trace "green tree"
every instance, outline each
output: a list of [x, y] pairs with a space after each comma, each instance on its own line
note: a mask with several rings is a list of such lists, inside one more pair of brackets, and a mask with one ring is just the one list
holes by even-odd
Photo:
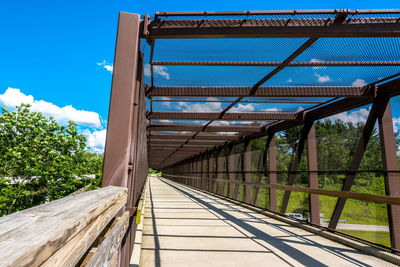
[[[0, 178], [0, 215], [4, 215], [63, 197], [86, 185], [98, 186], [101, 179], [102, 157], [86, 150], [86, 138], [77, 132], [76, 124], [70, 120], [67, 126], [62, 126], [52, 118], [47, 118], [42, 113], [29, 111], [29, 105], [20, 105], [16, 111], [11, 112], [4, 108], [0, 118]], [[84, 175], [94, 174], [96, 178], [92, 180]]]

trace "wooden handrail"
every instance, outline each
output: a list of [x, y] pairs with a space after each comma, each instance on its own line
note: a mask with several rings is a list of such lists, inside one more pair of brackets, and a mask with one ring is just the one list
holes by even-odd
[[72, 266], [76, 265], [105, 228], [126, 202], [127, 196], [127, 188], [110, 186], [99, 189], [70, 196], [38, 206], [14, 213], [0, 218], [0, 266]]

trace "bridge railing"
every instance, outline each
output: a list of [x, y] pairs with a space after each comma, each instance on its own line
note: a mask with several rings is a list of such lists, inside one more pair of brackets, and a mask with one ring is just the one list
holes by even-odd
[[86, 266], [111, 266], [118, 263], [121, 243], [129, 226], [129, 211], [121, 214], [120, 210], [127, 202], [127, 189], [122, 187], [109, 186], [100, 189], [68, 196], [58, 200], [11, 214], [0, 218], [0, 266], [73, 266], [77, 265]]
[[[180, 175], [163, 173], [163, 177], [179, 183], [187, 185], [210, 192], [211, 193], [246, 203], [250, 205], [256, 206], [255, 202], [242, 200], [238, 195], [234, 196], [239, 190], [239, 186], [248, 186], [254, 189], [259, 189], [263, 188], [271, 190], [279, 190], [289, 192], [297, 192], [321, 196], [335, 197], [345, 199], [363, 201], [367, 203], [375, 203], [396, 206], [400, 206], [400, 196], [380, 195], [376, 194], [334, 190], [315, 188], [309, 188], [298, 186], [267, 183], [258, 183], [235, 180], [219, 179], [216, 177], [211, 177], [204, 175], [194, 174], [194, 176]], [[357, 240], [392, 252], [399, 255], [400, 251], [394, 247], [390, 247], [362, 238], [326, 227], [323, 226], [319, 223], [313, 223], [312, 221], [307, 223], [332, 232], [336, 232], [340, 234]], [[275, 210], [267, 209], [271, 212], [285, 216], [287, 216], [287, 213], [278, 212], [276, 208]], [[253, 194], [253, 200], [257, 198], [257, 194]], [[304, 223], [307, 221], [299, 220]]]

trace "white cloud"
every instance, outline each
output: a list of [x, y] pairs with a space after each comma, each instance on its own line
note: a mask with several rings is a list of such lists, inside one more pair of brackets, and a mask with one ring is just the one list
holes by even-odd
[[317, 78], [318, 76], [318, 82], [323, 83], [330, 81], [331, 81], [330, 77], [327, 75], [323, 75], [323, 76], [316, 73], [314, 73]]
[[293, 81], [292, 77], [291, 79], [290, 77], [287, 81], [287, 83], [292, 83]]
[[282, 110], [275, 107], [273, 108], [263, 109], [260, 111], [271, 112], [277, 112]]
[[31, 105], [31, 110], [37, 112], [41, 112], [45, 115], [50, 117], [51, 115], [56, 120], [62, 123], [66, 123], [70, 120], [74, 121], [79, 125], [91, 127], [101, 128], [101, 124], [100, 117], [98, 113], [89, 111], [81, 110], [76, 109], [70, 105], [62, 107], [60, 107], [50, 102], [47, 102], [43, 100], [35, 100], [32, 95], [26, 95], [18, 89], [9, 87], [3, 94], [0, 94], [0, 106], [5, 107], [9, 109], [15, 109], [15, 107], [21, 105], [22, 103]]
[[108, 63], [107, 64], [105, 60], [101, 61], [103, 62], [97, 62], [96, 64], [99, 66], [101, 66], [108, 71], [112, 73], [113, 71], [113, 65]]
[[251, 104], [243, 104], [239, 103], [236, 107], [231, 108], [228, 112], [254, 112], [255, 110], [255, 109], [254, 105], [250, 103]]
[[158, 120], [158, 122], [160, 122], [162, 124], [168, 124], [173, 122], [170, 120]]
[[[172, 106], [171, 105], [171, 102], [162, 102], [162, 104], [168, 107]], [[171, 100], [169, 97], [161, 97], [161, 100], [166, 101]]]
[[[393, 125], [394, 131], [395, 133], [399, 131], [400, 129], [400, 117], [397, 118], [393, 117]], [[400, 147], [399, 148], [400, 150]]]
[[[170, 79], [170, 75], [167, 71], [167, 67], [163, 66], [153, 66], [153, 70], [155, 74], [159, 75], [168, 80]], [[144, 69], [144, 75], [150, 78], [151, 74], [150, 64], [145, 64]]]
[[103, 153], [105, 144], [106, 136], [106, 132], [105, 128], [104, 130], [95, 131], [91, 132], [90, 130], [86, 129], [85, 129], [82, 134], [87, 138], [87, 144], [90, 148], [93, 151], [97, 153]]
[[366, 81], [362, 79], [356, 79], [352, 84], [352, 86], [357, 87], [361, 87], [367, 85]]
[[346, 123], [349, 122], [354, 123], [361, 122], [365, 123], [369, 114], [370, 110], [370, 108], [366, 109], [367, 108], [363, 108], [355, 111], [351, 111], [340, 113], [336, 115], [326, 118], [333, 121], [340, 119], [338, 120], [340, 120]]
[[[184, 112], [218, 112], [222, 111], [222, 109], [221, 102], [213, 102], [197, 103], [193, 104], [184, 102], [178, 102], [178, 107], [176, 107]], [[214, 97], [208, 97], [207, 100], [214, 101], [218, 99]]]
[[[319, 59], [313, 58], [309, 61], [312, 63], [321, 63], [326, 61], [324, 61]], [[321, 66], [318, 66], [314, 67], [311, 68], [315, 69], [325, 69], [326, 67]]]

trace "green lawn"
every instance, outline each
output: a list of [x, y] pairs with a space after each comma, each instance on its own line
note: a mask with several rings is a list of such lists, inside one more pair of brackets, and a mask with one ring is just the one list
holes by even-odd
[[375, 231], [367, 231], [347, 230], [340, 230], [340, 232], [341, 232], [358, 237], [369, 241], [391, 247], [390, 241], [390, 237], [389, 232]]

